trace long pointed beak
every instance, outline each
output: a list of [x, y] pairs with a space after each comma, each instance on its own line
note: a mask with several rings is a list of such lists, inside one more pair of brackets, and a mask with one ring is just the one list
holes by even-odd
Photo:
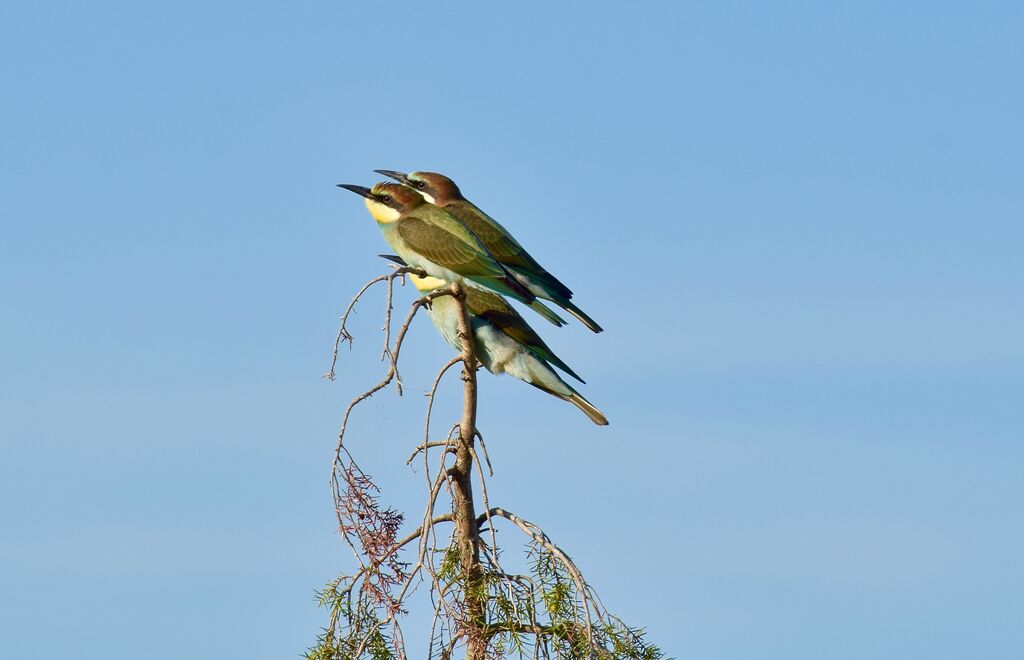
[[365, 187], [352, 184], [337, 184], [337, 187], [343, 188], [369, 199], [375, 199], [370, 189]]
[[382, 169], [374, 170], [375, 172], [396, 180], [397, 181], [404, 184], [408, 184], [409, 182], [407, 174], [398, 171]]

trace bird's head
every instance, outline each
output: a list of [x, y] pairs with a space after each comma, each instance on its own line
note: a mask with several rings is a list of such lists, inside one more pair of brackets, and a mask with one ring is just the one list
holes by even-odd
[[407, 174], [391, 170], [374, 170], [376, 172], [392, 178], [420, 193], [429, 202], [442, 206], [446, 206], [449, 202], [464, 199], [458, 186], [449, 178], [443, 174], [432, 172], [414, 172]]
[[398, 220], [402, 215], [424, 203], [425, 199], [409, 188], [398, 184], [381, 182], [377, 184], [371, 189], [361, 186], [350, 184], [338, 184], [338, 186], [351, 191], [364, 197], [366, 205], [377, 222], [385, 224]]

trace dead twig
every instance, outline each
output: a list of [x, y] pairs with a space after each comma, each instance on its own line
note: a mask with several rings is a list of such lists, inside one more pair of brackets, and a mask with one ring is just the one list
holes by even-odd
[[390, 337], [391, 299], [392, 283], [397, 278], [402, 278], [404, 284], [404, 274], [415, 274], [422, 277], [427, 275], [422, 269], [409, 267], [398, 267], [391, 273], [379, 276], [366, 283], [356, 294], [340, 318], [340, 326], [333, 345], [332, 358], [329, 369], [323, 377], [329, 380], [335, 380], [335, 367], [337, 362], [340, 345], [343, 341], [348, 341], [350, 346], [354, 338], [347, 329], [347, 322], [360, 298], [375, 284], [386, 281], [388, 282], [388, 308], [385, 321], [385, 348]]
[[[410, 310], [397, 335], [391, 353], [390, 366], [384, 378], [378, 383], [353, 399], [346, 408], [343, 414], [333, 461], [331, 475], [331, 489], [337, 512], [341, 494], [341, 489], [339, 477], [346, 429], [351, 412], [357, 405], [389, 385], [398, 373], [398, 359], [405, 336], [417, 311], [438, 297], [452, 294], [450, 289], [440, 289], [418, 299], [412, 303]], [[339, 524], [343, 523], [338, 510]]]

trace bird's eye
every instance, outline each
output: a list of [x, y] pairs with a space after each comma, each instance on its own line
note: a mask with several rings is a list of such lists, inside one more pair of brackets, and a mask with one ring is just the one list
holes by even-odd
[[425, 181], [420, 180], [422, 181], [414, 181], [414, 186], [420, 189], [426, 188], [425, 187]]
[[392, 197], [389, 195], [384, 195], [381, 197], [381, 201], [386, 204], [390, 203], [392, 201]]

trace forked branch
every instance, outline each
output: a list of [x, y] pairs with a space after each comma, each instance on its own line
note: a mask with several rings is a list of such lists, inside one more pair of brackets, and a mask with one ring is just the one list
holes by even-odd
[[[422, 277], [427, 275], [422, 269], [404, 266], [395, 268], [392, 272], [372, 279], [361, 288], [351, 301], [340, 319], [340, 326], [334, 342], [330, 367], [323, 377], [329, 380], [334, 380], [340, 345], [343, 341], [348, 341], [350, 348], [354, 338], [347, 328], [347, 323], [355, 308], [356, 304], [365, 293], [375, 285], [381, 282], [387, 282], [387, 303], [383, 330], [385, 337], [385, 356], [389, 353], [388, 345], [390, 337], [393, 286], [394, 280], [400, 278], [404, 286], [404, 275], [409, 274], [414, 274]], [[392, 357], [392, 363], [396, 359]]]

